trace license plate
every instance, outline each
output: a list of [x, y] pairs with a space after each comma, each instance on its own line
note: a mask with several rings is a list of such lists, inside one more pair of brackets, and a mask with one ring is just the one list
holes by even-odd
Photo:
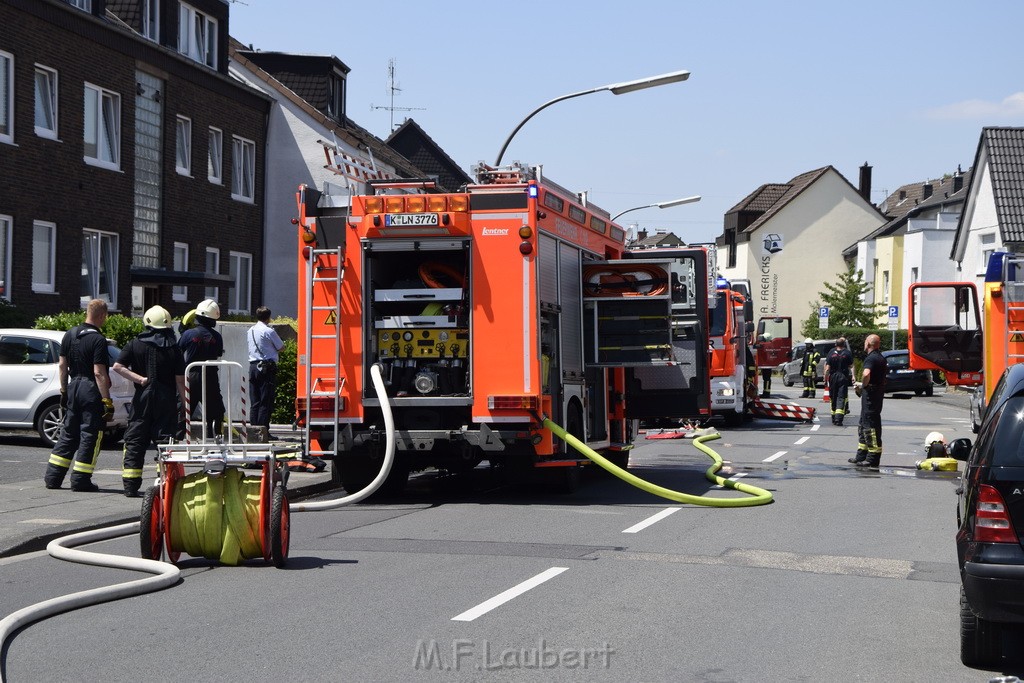
[[435, 226], [439, 226], [439, 216], [435, 213], [418, 213], [414, 214], [387, 214], [385, 217], [385, 225], [391, 227], [404, 227]]
[[900, 370], [896, 370], [896, 374], [909, 374], [914, 372], [914, 370], [912, 369], [898, 369]]

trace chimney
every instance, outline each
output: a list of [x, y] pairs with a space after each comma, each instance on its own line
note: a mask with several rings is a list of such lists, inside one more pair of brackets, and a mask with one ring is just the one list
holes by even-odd
[[927, 199], [932, 196], [933, 192], [933, 187], [931, 183], [927, 183], [923, 185], [922, 191], [923, 189], [923, 194], [922, 198]]
[[859, 182], [859, 192], [863, 199], [869, 203], [871, 203], [871, 182], [872, 168], [866, 161], [863, 166], [860, 167]]
[[958, 172], [953, 179], [953, 193], [959, 192], [963, 187], [963, 176]]
[[648, 234], [646, 229], [642, 229], [637, 232], [637, 241], [641, 241], [647, 238]]

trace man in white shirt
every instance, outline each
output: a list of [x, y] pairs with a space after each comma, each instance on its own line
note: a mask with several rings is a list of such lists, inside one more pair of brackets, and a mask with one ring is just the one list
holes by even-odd
[[279, 351], [283, 348], [283, 342], [275, 330], [268, 325], [271, 318], [271, 309], [261, 305], [256, 312], [257, 323], [250, 328], [247, 334], [248, 356], [250, 362], [249, 379], [252, 407], [251, 423], [255, 426], [263, 426], [269, 429], [274, 403], [277, 379], [277, 364]]

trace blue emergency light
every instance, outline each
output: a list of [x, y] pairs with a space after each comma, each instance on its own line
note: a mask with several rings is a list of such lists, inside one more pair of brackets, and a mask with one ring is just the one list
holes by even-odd
[[536, 199], [539, 193], [537, 185], [530, 184], [527, 189], [529, 199], [530, 198]]
[[716, 280], [716, 289], [722, 290], [729, 289], [731, 284], [728, 280], [723, 277], [719, 276]]

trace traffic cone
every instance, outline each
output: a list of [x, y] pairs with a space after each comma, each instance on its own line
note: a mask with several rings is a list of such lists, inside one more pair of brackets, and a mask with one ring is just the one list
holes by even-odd
[[827, 381], [824, 386], [823, 398], [823, 402], [830, 403], [831, 399], [830, 398], [829, 387]]

